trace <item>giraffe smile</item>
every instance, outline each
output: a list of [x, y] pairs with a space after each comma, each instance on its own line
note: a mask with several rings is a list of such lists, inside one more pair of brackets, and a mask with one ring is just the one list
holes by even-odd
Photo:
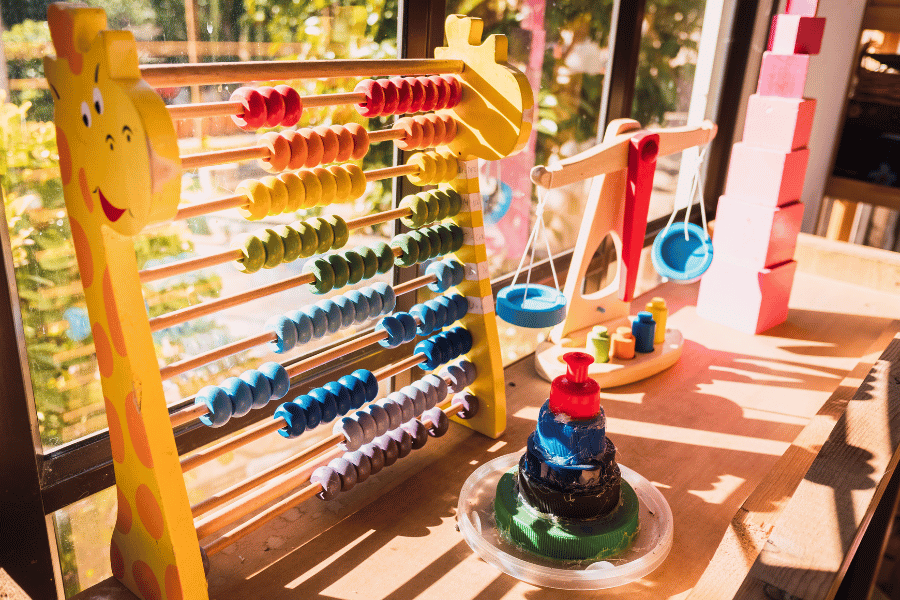
[[106, 198], [98, 186], [95, 191], [96, 191], [99, 197], [101, 205], [106, 216], [110, 222], [115, 222], [120, 218], [125, 211], [125, 209], [120, 209], [112, 205]]

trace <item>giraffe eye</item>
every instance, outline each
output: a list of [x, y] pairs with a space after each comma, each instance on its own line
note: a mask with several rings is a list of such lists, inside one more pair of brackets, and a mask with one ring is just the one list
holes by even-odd
[[94, 108], [98, 115], [103, 113], [104, 105], [102, 96], [98, 88], [94, 88], [93, 93], [93, 104]]
[[90, 127], [91, 123], [91, 116], [89, 108], [87, 102], [81, 102], [81, 116], [82, 120], [86, 127]]

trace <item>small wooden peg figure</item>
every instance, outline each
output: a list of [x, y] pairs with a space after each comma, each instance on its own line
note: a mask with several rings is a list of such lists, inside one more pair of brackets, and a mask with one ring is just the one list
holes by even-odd
[[634, 359], [635, 354], [635, 338], [631, 331], [630, 327], [623, 326], [618, 328], [616, 332], [611, 337], [610, 357], [626, 360]]
[[637, 314], [637, 319], [633, 321], [631, 330], [635, 340], [635, 348], [637, 352], [645, 353], [649, 353], [653, 351], [655, 330], [656, 326], [651, 313], [646, 311], [642, 311]]
[[610, 352], [610, 338], [608, 328], [602, 325], [597, 325], [592, 330], [587, 339], [588, 341], [587, 347], [591, 352], [594, 357], [596, 363], [605, 363], [609, 362]]
[[668, 311], [665, 299], [658, 297], [654, 297], [646, 306], [646, 311], [650, 312], [656, 324], [655, 332], [653, 342], [655, 346], [661, 344], [665, 341], [666, 323]]

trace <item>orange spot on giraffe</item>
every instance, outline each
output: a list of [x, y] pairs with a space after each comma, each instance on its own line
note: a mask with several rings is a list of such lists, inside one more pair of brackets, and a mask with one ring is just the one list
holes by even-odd
[[167, 600], [183, 600], [182, 592], [178, 570], [175, 565], [170, 565], [166, 568], [165, 575], [165, 587]]
[[153, 462], [144, 425], [135, 402], [133, 392], [130, 392], [125, 399], [126, 412], [126, 416], [130, 437], [134, 450], [140, 461], [146, 468], [152, 468]]
[[112, 340], [113, 346], [118, 354], [124, 357], [126, 353], [124, 338], [113, 293], [110, 274], [108, 267], [104, 271], [102, 288], [104, 304], [106, 312], [108, 326]]
[[115, 527], [116, 530], [123, 534], [128, 534], [131, 529], [132, 523], [132, 510], [131, 506], [120, 489], [117, 487], [117, 500], [118, 504], [117, 513], [117, 519]]
[[136, 560], [132, 566], [132, 574], [139, 591], [144, 600], [161, 600], [160, 586], [151, 568], [144, 562], [140, 560]]
[[94, 341], [97, 360], [101, 376], [106, 377], [111, 377], [113, 370], [113, 360], [112, 351], [109, 340], [104, 329], [98, 322], [92, 323], [92, 332]]
[[72, 164], [71, 155], [67, 139], [63, 131], [57, 125], [56, 130], [56, 137], [59, 156], [59, 163], [63, 185], [68, 185], [71, 179], [72, 173]]
[[80, 271], [82, 283], [85, 288], [90, 287], [93, 281], [94, 267], [92, 258], [92, 254], [88, 240], [83, 228], [78, 221], [70, 215], [70, 227], [72, 232], [72, 236]]
[[110, 560], [112, 573], [116, 578], [121, 579], [125, 574], [125, 567], [122, 555], [115, 540], [112, 540], [110, 544]]
[[112, 456], [115, 462], [120, 463], [124, 462], [124, 439], [121, 422], [115, 407], [108, 399], [104, 397], [109, 433]]
[[138, 515], [147, 530], [154, 539], [159, 540], [162, 536], [164, 532], [164, 524], [161, 509], [154, 495], [147, 485], [141, 484], [137, 489], [135, 498]]
[[84, 202], [90, 212], [93, 212], [93, 199], [88, 184], [84, 167], [79, 170], [79, 180], [80, 188]]
[[47, 13], [48, 22], [57, 56], [68, 60], [71, 71], [76, 75], [81, 73], [83, 62], [83, 58], [75, 46], [74, 31], [74, 23], [70, 14], [61, 8], [50, 4]]

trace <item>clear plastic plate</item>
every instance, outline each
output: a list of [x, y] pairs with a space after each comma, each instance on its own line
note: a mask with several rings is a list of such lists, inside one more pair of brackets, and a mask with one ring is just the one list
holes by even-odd
[[643, 477], [627, 467], [620, 465], [623, 478], [634, 488], [640, 503], [639, 523], [640, 528], [634, 542], [627, 552], [618, 557], [602, 561], [562, 562], [538, 556], [523, 550], [501, 538], [495, 524], [493, 507], [497, 484], [501, 476], [518, 463], [521, 453], [513, 453], [495, 459], [481, 466], [466, 481], [460, 493], [458, 508], [458, 520], [460, 532], [473, 551], [485, 561], [517, 579], [539, 586], [573, 590], [594, 590], [610, 588], [630, 583], [652, 572], [665, 560], [673, 544], [673, 519], [670, 507], [660, 492]]

